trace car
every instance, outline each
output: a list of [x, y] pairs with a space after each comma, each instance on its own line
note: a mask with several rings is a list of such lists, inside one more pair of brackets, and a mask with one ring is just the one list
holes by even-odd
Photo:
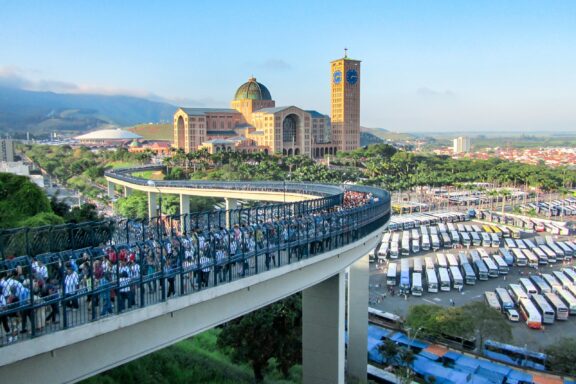
[[513, 322], [519, 322], [520, 318], [518, 311], [515, 309], [506, 309], [505, 312], [508, 319], [509, 320]]

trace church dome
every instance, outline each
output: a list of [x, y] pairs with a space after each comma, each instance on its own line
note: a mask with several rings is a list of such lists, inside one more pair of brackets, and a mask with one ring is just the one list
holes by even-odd
[[234, 100], [244, 100], [248, 99], [257, 100], [272, 100], [271, 94], [267, 88], [262, 84], [257, 82], [255, 77], [250, 77], [249, 81], [240, 86], [236, 92]]

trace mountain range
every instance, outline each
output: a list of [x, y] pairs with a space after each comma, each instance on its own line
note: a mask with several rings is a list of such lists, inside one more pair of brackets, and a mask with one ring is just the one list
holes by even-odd
[[85, 94], [64, 94], [49, 92], [38, 92], [6, 87], [0, 87], [0, 132], [18, 135], [27, 132], [37, 135], [48, 133], [55, 130], [73, 133], [82, 132], [94, 129], [101, 125], [110, 124], [122, 126], [128, 126], [140, 123], [171, 121], [176, 107], [170, 104], [129, 96]]

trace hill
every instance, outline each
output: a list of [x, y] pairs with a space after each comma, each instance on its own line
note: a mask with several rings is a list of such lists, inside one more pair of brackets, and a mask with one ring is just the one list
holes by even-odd
[[156, 102], [140, 98], [127, 96], [113, 96], [89, 94], [59, 94], [51, 92], [37, 92], [5, 87], [0, 87], [0, 132], [16, 134], [29, 131], [34, 134], [42, 134], [55, 130], [73, 133], [87, 131], [104, 124], [114, 124], [122, 126], [151, 122], [171, 121], [176, 107], [166, 103]]
[[147, 140], [166, 140], [173, 141], [173, 125], [170, 123], [157, 123], [155, 124], [142, 124], [134, 126], [128, 129], [128, 130], [140, 135]]
[[413, 140], [415, 137], [409, 134], [405, 133], [391, 132], [383, 128], [375, 128], [361, 127], [361, 132], [369, 133], [375, 136], [384, 140], [397, 141]]

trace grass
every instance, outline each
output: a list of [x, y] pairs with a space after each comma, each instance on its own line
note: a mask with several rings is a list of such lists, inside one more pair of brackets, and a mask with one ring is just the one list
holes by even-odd
[[129, 128], [128, 130], [137, 134], [141, 135], [144, 139], [149, 140], [164, 140], [173, 141], [173, 128], [172, 124], [142, 124], [144, 125], [139, 125]]
[[115, 169], [120, 168], [124, 168], [140, 166], [142, 164], [140, 164], [136, 162], [116, 161], [114, 161], [109, 163], [106, 165], [110, 166]]
[[134, 176], [146, 179], [157, 180], [163, 180], [164, 178], [164, 174], [160, 171], [155, 171], [149, 170], [151, 171], [147, 171], [137, 172], [133, 173]]

